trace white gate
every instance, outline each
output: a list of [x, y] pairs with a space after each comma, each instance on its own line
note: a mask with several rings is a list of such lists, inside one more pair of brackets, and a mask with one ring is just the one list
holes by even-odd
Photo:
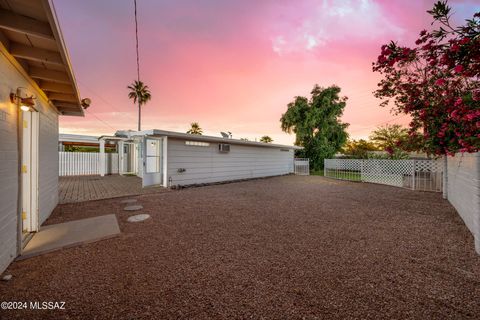
[[352, 181], [358, 181], [382, 184], [407, 188], [415, 190], [441, 192], [443, 180], [443, 163], [439, 160], [399, 160], [377, 159], [325, 159], [324, 164], [324, 176], [333, 178]]
[[294, 173], [297, 175], [308, 175], [310, 174], [309, 165], [309, 159], [307, 158], [295, 158], [294, 161]]

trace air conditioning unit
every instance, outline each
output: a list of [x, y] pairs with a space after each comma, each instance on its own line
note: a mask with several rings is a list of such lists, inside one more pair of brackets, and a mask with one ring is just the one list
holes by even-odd
[[230, 152], [230, 144], [219, 144], [219, 152], [222, 153], [226, 153]]

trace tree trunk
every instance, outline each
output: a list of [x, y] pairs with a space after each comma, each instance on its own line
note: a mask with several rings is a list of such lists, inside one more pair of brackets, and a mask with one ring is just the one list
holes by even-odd
[[139, 102], [138, 107], [138, 131], [141, 131], [141, 105]]

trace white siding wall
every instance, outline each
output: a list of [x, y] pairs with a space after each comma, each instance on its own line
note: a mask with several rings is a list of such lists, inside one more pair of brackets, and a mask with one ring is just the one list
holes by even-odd
[[57, 114], [20, 72], [16, 68], [9, 60], [3, 50], [0, 50], [0, 181], [0, 274], [17, 255], [18, 219], [18, 208], [17, 204], [18, 198], [19, 157], [18, 150], [18, 119], [19, 113], [17, 107], [10, 102], [9, 95], [20, 87], [26, 88], [36, 95], [36, 108], [40, 111], [39, 136], [39, 204], [40, 222], [44, 222], [58, 202], [58, 154], [57, 150], [58, 132], [58, 118]]
[[[193, 146], [185, 145], [185, 140], [168, 138], [168, 162], [167, 167], [168, 177], [172, 177], [172, 185], [184, 185], [225, 181], [279, 175], [287, 174], [293, 172], [293, 162], [294, 154], [293, 150], [283, 151], [279, 148], [248, 146], [231, 144], [229, 153], [218, 153], [218, 143], [210, 143], [209, 147], [199, 146]], [[185, 172], [179, 174], [178, 169], [185, 169]]]
[[49, 112], [40, 113], [39, 136], [39, 184], [38, 188], [39, 192], [38, 196], [39, 202], [39, 223], [42, 224], [49, 216], [58, 203], [58, 174], [59, 170], [58, 157], [58, 114], [49, 109]]
[[447, 191], [448, 199], [455, 208], [464, 221], [466, 225], [474, 236], [475, 240], [475, 246], [476, 250], [480, 255], [480, 153], [466, 154], [456, 154], [455, 157], [448, 157], [448, 189]]

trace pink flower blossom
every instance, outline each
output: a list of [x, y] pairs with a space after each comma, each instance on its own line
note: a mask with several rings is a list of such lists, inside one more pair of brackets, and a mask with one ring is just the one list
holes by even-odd
[[445, 79], [438, 79], [437, 81], [436, 79], [435, 85], [440, 86], [444, 85], [446, 83]]
[[462, 65], [457, 65], [456, 67], [455, 65], [454, 71], [457, 73], [461, 73], [463, 70], [464, 69]]

